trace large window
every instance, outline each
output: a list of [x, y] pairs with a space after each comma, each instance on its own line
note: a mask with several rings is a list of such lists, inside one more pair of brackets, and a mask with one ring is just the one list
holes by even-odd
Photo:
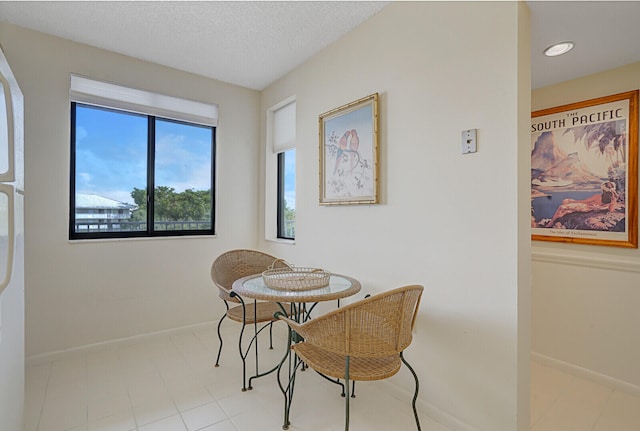
[[151, 114], [113, 108], [75, 101], [71, 99], [71, 154], [70, 239], [139, 237], [150, 236], [202, 235], [214, 233], [214, 207], [215, 127]]

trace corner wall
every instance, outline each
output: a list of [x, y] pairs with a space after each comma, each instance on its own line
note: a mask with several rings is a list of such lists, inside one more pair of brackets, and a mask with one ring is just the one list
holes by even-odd
[[[22, 257], [13, 261], [12, 281], [0, 295], [0, 422], [3, 431], [22, 431], [25, 393], [25, 324], [24, 320], [25, 316], [24, 263]], [[22, 231], [16, 238], [16, 255], [21, 255], [25, 251]]]
[[[640, 345], [637, 340], [640, 317], [637, 308], [640, 303], [640, 250], [536, 241], [533, 245], [532, 348], [535, 358], [570, 371], [577, 372], [617, 387], [625, 387], [640, 394]], [[537, 110], [619, 93], [640, 88], [640, 62], [631, 65], [532, 91], [532, 110]]]
[[[261, 106], [261, 142], [265, 143], [265, 110], [288, 96], [297, 96], [297, 151], [296, 245], [262, 241], [260, 247], [297, 265], [319, 267], [358, 278], [363, 286], [362, 295], [414, 283], [426, 286], [412, 345], [405, 356], [415, 365], [421, 381], [420, 409], [455, 430], [529, 430], [528, 402], [529, 328], [528, 297], [530, 290], [529, 200], [518, 191], [529, 183], [527, 126], [530, 113], [528, 18], [526, 6], [513, 2], [393, 2], [358, 28], [263, 91]], [[380, 205], [318, 206], [318, 115], [377, 91], [380, 95]], [[461, 155], [461, 131], [478, 128], [478, 153]], [[409, 392], [413, 382], [404, 370], [391, 381]]]
[[[0, 69], [4, 81], [0, 84], [2, 97], [2, 116], [11, 115], [13, 121], [1, 117], [3, 132], [4, 169], [8, 168], [7, 157], [14, 157], [14, 179], [11, 183], [12, 192], [3, 191], [0, 215], [0, 259], [5, 267], [1, 269], [3, 279], [8, 276], [7, 285], [0, 289], [0, 422], [3, 431], [22, 431], [24, 423], [25, 397], [25, 300], [24, 271], [24, 200], [22, 193], [24, 187], [22, 150], [24, 142], [24, 102], [22, 93], [15, 80], [15, 76], [0, 45]], [[9, 90], [12, 103], [11, 111], [7, 112], [5, 105], [4, 93]], [[7, 124], [13, 123], [13, 142], [8, 143]], [[13, 201], [13, 205], [9, 205], [7, 198]], [[6, 152], [12, 146], [14, 151]], [[11, 264], [11, 268], [6, 268], [7, 263]], [[13, 208], [13, 218], [9, 213]], [[13, 235], [13, 241], [8, 237]]]
[[[257, 232], [257, 186], [258, 92], [187, 73], [3, 23], [0, 27], [0, 40], [25, 97], [25, 178], [26, 352], [29, 356], [217, 319], [224, 310], [210, 280], [209, 269], [214, 258], [227, 249], [239, 247], [255, 247]], [[69, 163], [70, 158], [69, 77], [71, 72], [124, 85], [195, 100], [219, 104], [219, 127], [217, 133], [217, 237], [100, 241], [68, 241]]]

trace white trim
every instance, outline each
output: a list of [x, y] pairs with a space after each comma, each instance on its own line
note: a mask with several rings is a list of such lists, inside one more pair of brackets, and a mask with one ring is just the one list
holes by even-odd
[[[277, 235], [277, 191], [278, 153], [275, 152], [274, 133], [275, 112], [284, 107], [296, 102], [296, 96], [293, 95], [286, 98], [274, 105], [266, 109], [265, 163], [265, 172], [264, 185], [265, 189], [264, 214], [264, 230], [265, 240], [270, 241], [281, 242]], [[289, 149], [295, 148], [295, 146]]]
[[286, 239], [282, 238], [265, 238], [265, 241], [272, 242], [289, 245], [295, 245], [295, 240]]
[[598, 258], [575, 255], [569, 255], [544, 251], [532, 251], [532, 260], [538, 262], [564, 264], [570, 265], [619, 271], [636, 272], [640, 273], [640, 262], [627, 260]]
[[26, 357], [26, 367], [39, 365], [56, 360], [65, 359], [81, 353], [88, 353], [103, 350], [107, 348], [112, 348], [121, 347], [144, 341], [150, 341], [159, 338], [165, 337], [172, 334], [178, 334], [190, 332], [196, 329], [207, 328], [211, 327], [215, 330], [218, 320], [214, 321], [195, 324], [164, 330], [147, 333], [85, 345], [57, 351], [33, 355]]
[[539, 363], [539, 364], [554, 368], [580, 378], [586, 379], [601, 385], [636, 396], [640, 396], [640, 386], [603, 374], [569, 363], [540, 354], [532, 351], [531, 356], [532, 361]]
[[111, 238], [90, 238], [79, 240], [73, 239], [67, 239], [67, 243], [75, 245], [95, 243], [106, 242], [139, 241], [153, 241], [176, 240], [184, 240], [207, 239], [213, 239], [218, 238], [218, 234], [212, 235], [188, 235], [166, 236], [157, 236], [135, 237]]
[[70, 99], [73, 101], [134, 112], [209, 126], [217, 126], [218, 116], [218, 105], [190, 100], [127, 87], [73, 74], [70, 76]]

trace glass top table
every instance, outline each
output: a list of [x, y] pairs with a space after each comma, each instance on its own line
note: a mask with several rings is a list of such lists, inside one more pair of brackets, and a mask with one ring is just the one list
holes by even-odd
[[[286, 290], [272, 289], [265, 284], [261, 273], [237, 279], [232, 285], [232, 290], [242, 297], [258, 300], [269, 301], [278, 303], [284, 313], [297, 322], [301, 323], [311, 318], [310, 313], [319, 302], [334, 300], [339, 300], [358, 293], [362, 286], [356, 279], [343, 275], [331, 274], [328, 285], [320, 288], [305, 290]], [[249, 389], [252, 389], [252, 380], [277, 371], [277, 381], [284, 398], [284, 420], [283, 429], [287, 430], [290, 424], [289, 417], [289, 411], [293, 396], [296, 370], [303, 364], [296, 355], [291, 356], [292, 350], [288, 347], [302, 339], [289, 328], [288, 345], [284, 356], [276, 367], [264, 373], [257, 373], [249, 379]], [[285, 386], [281, 372], [288, 357], [288, 365], [288, 378]], [[309, 308], [306, 306], [313, 303]], [[337, 380], [335, 383], [342, 384]]]
[[361, 288], [360, 283], [353, 278], [347, 276], [336, 274], [331, 274], [328, 286], [307, 290], [278, 290], [267, 287], [260, 273], [238, 279], [232, 284], [232, 290], [241, 296], [253, 299], [266, 301], [294, 303], [317, 302], [333, 300], [344, 298], [355, 294], [359, 292]]

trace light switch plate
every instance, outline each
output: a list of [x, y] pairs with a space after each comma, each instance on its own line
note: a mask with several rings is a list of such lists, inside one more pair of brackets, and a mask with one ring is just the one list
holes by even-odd
[[462, 132], [462, 154], [473, 153], [477, 152], [477, 129], [470, 129]]

